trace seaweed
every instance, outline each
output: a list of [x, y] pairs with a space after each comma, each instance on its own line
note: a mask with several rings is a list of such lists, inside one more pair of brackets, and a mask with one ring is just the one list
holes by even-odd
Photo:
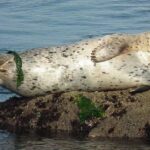
[[79, 115], [80, 122], [81, 124], [85, 123], [86, 120], [90, 120], [96, 118], [100, 118], [104, 117], [105, 112], [102, 106], [97, 106], [91, 101], [92, 100], [82, 95], [78, 95], [77, 97], [76, 95], [76, 102], [79, 109], [80, 110]]
[[14, 55], [14, 60], [16, 64], [16, 71], [17, 77], [16, 84], [17, 88], [21, 85], [24, 79], [24, 74], [22, 68], [22, 60], [18, 53], [14, 51], [9, 51], [8, 54], [10, 54]]

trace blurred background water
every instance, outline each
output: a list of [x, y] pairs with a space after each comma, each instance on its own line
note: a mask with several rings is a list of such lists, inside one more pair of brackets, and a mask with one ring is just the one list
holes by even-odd
[[[23, 51], [27, 49], [41, 47], [46, 47], [65, 44], [96, 36], [102, 36], [107, 34], [116, 33], [137, 33], [147, 31], [149, 31], [150, 27], [150, 0], [128, 0], [124, 1], [118, 0], [61, 0], [6, 0], [0, 0], [0, 52], [4, 52], [8, 50]], [[7, 142], [10, 142], [12, 145], [16, 145], [16, 137], [13, 135], [9, 135], [5, 133], [0, 133], [0, 149], [6, 149]], [[0, 88], [0, 101], [3, 101], [14, 94], [4, 89]], [[68, 143], [74, 146], [76, 142], [78, 146], [77, 148], [75, 145], [74, 149], [86, 149], [88, 144], [83, 143], [84, 147], [80, 142], [72, 141]], [[49, 140], [44, 140], [44, 146], [46, 141], [51, 142], [55, 146], [55, 140]], [[96, 144], [93, 149], [100, 149]], [[18, 149], [23, 149], [23, 148], [18, 146]], [[58, 140], [56, 143], [61, 141]], [[55, 149], [60, 149], [56, 147]], [[33, 143], [30, 145], [34, 145]], [[81, 146], [80, 148], [79, 143]]]

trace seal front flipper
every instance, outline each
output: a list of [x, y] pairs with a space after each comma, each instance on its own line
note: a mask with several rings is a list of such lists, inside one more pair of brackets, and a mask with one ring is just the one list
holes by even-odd
[[150, 85], [144, 85], [131, 91], [130, 94], [134, 95], [135, 94], [144, 92], [150, 90]]
[[111, 36], [107, 37], [106, 36], [103, 40], [102, 38], [100, 45], [93, 50], [91, 54], [91, 60], [96, 63], [96, 62], [100, 62], [108, 60], [113, 58], [114, 57], [118, 56], [118, 55], [122, 54], [122, 53], [128, 46], [128, 44], [125, 38], [114, 36], [111, 37]]

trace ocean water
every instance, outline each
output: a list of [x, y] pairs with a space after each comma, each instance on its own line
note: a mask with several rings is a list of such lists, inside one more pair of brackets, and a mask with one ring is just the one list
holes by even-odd
[[[126, 1], [117, 0], [58, 0], [0, 0], [0, 52], [4, 52], [8, 50], [23, 51], [27, 49], [41, 47], [47, 47], [51, 46], [58, 45], [75, 42], [86, 38], [90, 38], [96, 36], [102, 36], [113, 33], [138, 33], [142, 32], [149, 31], [150, 27], [150, 0], [124, 0]], [[8, 143], [11, 143], [12, 147], [18, 147], [15, 149], [27, 149], [25, 147], [30, 148], [31, 144], [33, 149], [50, 147], [52, 149], [69, 149], [68, 147], [72, 147], [75, 149], [89, 149], [93, 148], [99, 150], [102, 146], [113, 149], [117, 149], [112, 146], [113, 144], [117, 147], [120, 146], [120, 150], [122, 145], [117, 145], [113, 143], [105, 141], [104, 143], [102, 142], [97, 143], [95, 142], [75, 141], [71, 139], [67, 141], [51, 139], [42, 139], [42, 144], [39, 140], [32, 141], [32, 139], [26, 140], [25, 136], [21, 141], [17, 140], [16, 135], [10, 134], [4, 132], [0, 132], [0, 149], [11, 149], [8, 145]], [[0, 101], [3, 101], [14, 94], [4, 89], [0, 88]], [[137, 143], [138, 149], [146, 149], [145, 143]], [[124, 144], [127, 148], [127, 145], [131, 146], [133, 144]], [[64, 143], [69, 146], [63, 147]], [[103, 144], [106, 142], [108, 144]]]
[[0, 149], [3, 150], [49, 150], [148, 150], [150, 149], [150, 145], [147, 141], [143, 141], [139, 139], [132, 139], [128, 140], [122, 139], [92, 139], [94, 140], [88, 139], [84, 139], [74, 138], [67, 136], [63, 137], [61, 136], [45, 137], [34, 134], [30, 135], [13, 135], [9, 133], [3, 131], [2, 133], [1, 131], [0, 144]]

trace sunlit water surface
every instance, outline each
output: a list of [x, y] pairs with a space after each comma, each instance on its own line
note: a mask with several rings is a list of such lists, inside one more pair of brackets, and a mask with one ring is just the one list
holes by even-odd
[[[128, 0], [124, 1], [118, 0], [62, 0], [15, 0], [0, 0], [0, 52], [4, 52], [10, 50], [22, 51], [27, 49], [41, 47], [45, 47], [70, 43], [95, 36], [101, 36], [112, 33], [137, 33], [145, 31], [149, 31], [150, 27], [150, 0]], [[44, 138], [38, 139], [23, 137], [17, 137], [13, 135], [4, 133], [0, 133], [0, 149], [42, 149], [40, 148], [55, 150], [59, 149], [63, 150], [72, 149], [93, 149], [97, 150], [102, 149], [124, 149], [128, 147], [147, 150], [149, 146], [144, 143], [137, 142], [121, 141], [116, 142], [104, 140], [100, 141], [79, 141], [71, 139], [63, 140], [65, 139], [52, 139]], [[3, 89], [0, 89], [0, 102], [5, 100], [13, 94]]]

